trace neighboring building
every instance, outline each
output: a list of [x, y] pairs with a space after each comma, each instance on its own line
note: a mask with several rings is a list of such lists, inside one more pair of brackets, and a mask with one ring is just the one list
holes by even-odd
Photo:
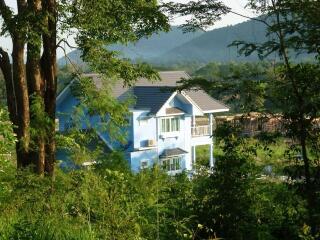
[[[129, 89], [123, 88], [121, 84], [115, 86], [113, 93], [119, 99], [125, 97], [129, 92], [135, 96], [136, 101], [130, 110], [130, 125], [128, 129], [128, 143], [126, 147], [126, 155], [132, 170], [136, 172], [141, 169], [149, 167], [158, 162], [170, 174], [174, 174], [185, 170], [193, 170], [193, 165], [196, 161], [196, 147], [200, 145], [210, 145], [210, 154], [207, 159], [212, 167], [214, 165], [213, 152], [213, 141], [212, 137], [214, 122], [214, 114], [216, 113], [229, 111], [228, 107], [211, 97], [203, 91], [183, 91], [181, 92], [169, 90], [177, 85], [177, 82], [184, 78], [190, 78], [184, 71], [171, 71], [169, 72], [159, 72], [162, 81], [156, 82], [151, 82], [145, 79], [139, 79], [135, 86]], [[64, 132], [68, 123], [68, 116], [72, 111], [73, 107], [77, 104], [77, 100], [73, 97], [70, 90], [70, 85], [57, 97], [57, 109], [59, 121], [59, 130]], [[116, 148], [116, 145], [110, 142], [106, 133], [98, 132], [99, 137], [103, 140], [110, 149]], [[97, 81], [99, 75], [91, 74], [87, 76], [94, 78]]]

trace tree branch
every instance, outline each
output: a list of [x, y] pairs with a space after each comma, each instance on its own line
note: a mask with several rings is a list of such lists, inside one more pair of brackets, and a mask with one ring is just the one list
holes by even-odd
[[5, 25], [9, 25], [12, 19], [13, 13], [11, 10], [6, 4], [4, 0], [0, 0], [0, 16], [3, 18]]
[[242, 17], [247, 19], [263, 23], [264, 24], [269, 27], [271, 27], [271, 25], [266, 21], [258, 18], [252, 17], [247, 16], [239, 13], [237, 12], [235, 12], [231, 10], [229, 10], [229, 13], [231, 13]]
[[66, 58], [74, 69], [79, 78], [83, 77], [82, 76], [82, 74], [81, 70], [77, 69], [76, 65], [74, 64], [67, 54], [65, 48], [61, 47], [63, 46], [58, 45], [57, 47], [62, 49], [62, 50], [64, 53], [65, 58]]
[[61, 43], [65, 43], [69, 48], [73, 49], [77, 49], [77, 47], [70, 45], [70, 43], [64, 39], [61, 39], [57, 44], [57, 48], [62, 47], [60, 45]]

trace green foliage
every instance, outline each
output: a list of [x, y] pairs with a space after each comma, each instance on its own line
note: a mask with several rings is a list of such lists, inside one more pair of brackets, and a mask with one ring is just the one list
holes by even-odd
[[[280, 109], [284, 117], [288, 122], [287, 128], [290, 132], [290, 135], [296, 137], [301, 134], [299, 119], [304, 115], [304, 121], [308, 131], [311, 131], [313, 127], [312, 121], [320, 115], [320, 112], [318, 107], [320, 104], [320, 98], [318, 92], [318, 87], [320, 84], [320, 66], [312, 64], [300, 64], [296, 65], [292, 65], [291, 72], [290, 74], [284, 67], [280, 67], [277, 69], [276, 78], [272, 81], [270, 81], [270, 98], [276, 109]], [[290, 81], [288, 74], [294, 75], [294, 82]], [[286, 94], [282, 93], [286, 92]]]
[[164, 10], [173, 15], [182, 16], [186, 16], [191, 17], [185, 21], [187, 22], [182, 25], [186, 31], [195, 31], [201, 28], [205, 28], [213, 25], [216, 21], [221, 19], [221, 16], [229, 12], [230, 8], [225, 5], [220, 1], [209, 1], [201, 0], [197, 2], [191, 1], [187, 3], [175, 3], [171, 2], [163, 5]]
[[219, 236], [228, 239], [298, 239], [306, 214], [305, 203], [296, 193], [296, 189], [289, 186], [284, 182], [260, 178], [261, 168], [254, 162], [258, 154], [257, 144], [250, 139], [241, 137], [231, 128], [227, 126], [218, 130], [220, 152], [217, 158], [215, 169], [199, 168], [191, 181], [186, 172], [171, 178], [157, 166], [144, 170], [137, 174], [131, 172], [121, 153], [104, 154], [100, 149], [90, 149], [90, 141], [96, 141], [94, 132], [81, 135], [78, 131], [68, 137], [76, 139], [78, 150], [71, 150], [79, 158], [90, 158], [95, 160], [96, 164], [87, 169], [81, 169], [65, 172], [58, 170], [55, 179], [39, 177], [26, 171], [19, 172], [17, 177], [13, 174], [15, 171], [13, 165], [7, 165], [5, 170], [0, 175], [0, 239], [197, 239], [214, 239]]
[[4, 78], [2, 73], [0, 70], [0, 107], [1, 107], [5, 106], [6, 100], [6, 92]]
[[12, 150], [16, 140], [15, 136], [13, 132], [13, 126], [9, 119], [8, 113], [6, 109], [0, 109], [0, 159], [3, 154], [10, 154], [10, 153]]
[[2, 213], [0, 217], [0, 239], [156, 239], [158, 235], [163, 239], [180, 239], [175, 232], [176, 223], [184, 216], [189, 216], [188, 208], [179, 208], [188, 206], [184, 202], [192, 202], [185, 193], [190, 192], [190, 181], [185, 177], [181, 177], [176, 181], [160, 171], [157, 167], [153, 169], [134, 175], [127, 171], [110, 170], [100, 163], [95, 170], [79, 170], [67, 173], [58, 172], [55, 181], [30, 174], [26, 171], [19, 173], [18, 179], [8, 175], [0, 175], [0, 181], [6, 185], [8, 189], [0, 192], [0, 208]]
[[274, 182], [268, 179], [260, 178], [261, 170], [255, 163], [255, 159], [257, 155], [257, 145], [251, 143], [250, 139], [239, 137], [238, 130], [233, 130], [230, 126], [226, 125], [218, 129], [219, 143], [222, 152], [216, 159], [216, 164], [211, 173], [206, 170], [199, 173], [195, 178], [194, 190], [195, 196], [195, 211], [197, 215], [196, 221], [205, 227], [198, 232], [199, 238], [221, 237], [227, 239], [298, 239], [298, 233], [304, 221], [304, 217], [306, 213], [305, 202], [292, 190], [282, 182]]
[[75, 71], [74, 67], [69, 65], [64, 65], [66, 66], [61, 67], [58, 69], [58, 73], [57, 78], [58, 78], [57, 89], [57, 95], [62, 92], [65, 88], [74, 78]]
[[251, 55], [253, 52], [257, 52], [260, 58], [264, 58], [275, 52], [279, 57], [284, 57], [288, 50], [293, 51], [298, 54], [313, 54], [312, 56], [318, 57], [319, 53], [319, 28], [320, 22], [318, 17], [319, 1], [300, 0], [294, 1], [289, 0], [281, 1], [276, 0], [272, 1], [250, 0], [248, 6], [262, 16], [257, 20], [263, 23], [267, 27], [266, 36], [270, 36], [268, 40], [261, 43], [241, 41], [235, 41], [233, 45], [241, 46], [240, 53], [244, 54], [247, 56]]

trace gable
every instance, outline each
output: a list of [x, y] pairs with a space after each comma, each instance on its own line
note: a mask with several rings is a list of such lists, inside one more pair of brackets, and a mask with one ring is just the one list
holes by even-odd
[[[175, 109], [175, 112], [177, 112], [177, 110], [179, 110], [186, 114], [191, 115], [203, 115], [203, 113], [199, 107], [184, 95], [183, 94], [176, 91], [161, 107], [156, 114], [156, 116], [164, 116], [168, 115], [168, 111]], [[178, 114], [176, 113], [174, 113], [174, 114]]]

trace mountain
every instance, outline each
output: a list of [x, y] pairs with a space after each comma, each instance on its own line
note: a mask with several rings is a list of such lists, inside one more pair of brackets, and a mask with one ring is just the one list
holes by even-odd
[[[135, 61], [138, 60], [149, 61], [158, 57], [167, 52], [194, 39], [202, 35], [204, 31], [197, 31], [193, 33], [185, 33], [179, 28], [173, 25], [168, 33], [164, 32], [157, 33], [148, 38], [144, 38], [140, 39], [137, 43], [133, 43], [126, 45], [128, 46], [118, 44], [110, 46], [110, 49], [113, 50], [120, 51], [122, 57], [129, 58]], [[81, 64], [82, 62], [80, 58], [82, 52], [76, 50], [69, 53], [68, 56], [70, 59], [76, 63]], [[58, 65], [64, 65], [66, 61], [63, 57], [58, 60]]]
[[[255, 53], [247, 57], [239, 55], [236, 47], [228, 47], [234, 40], [240, 40], [248, 42], [261, 43], [267, 41], [266, 32], [266, 26], [262, 23], [252, 20], [250, 20], [239, 24], [216, 29], [206, 32], [200, 32], [183, 34], [182, 30], [177, 27], [173, 27], [171, 32], [167, 33], [162, 32], [154, 35], [147, 39], [142, 39], [135, 44], [129, 44], [128, 46], [118, 45], [111, 46], [111, 49], [117, 50], [123, 52], [122, 56], [129, 58], [135, 61], [139, 60], [148, 62], [152, 64], [166, 68], [168, 67], [186, 65], [187, 63], [199, 65], [203, 65], [214, 61], [219, 62], [242, 61], [258, 61], [258, 57]], [[294, 52], [290, 54], [298, 61], [310, 59], [310, 55], [303, 55], [296, 56]], [[80, 55], [79, 51], [69, 53], [70, 58], [79, 63]], [[274, 53], [269, 59], [275, 59]]]
[[236, 47], [229, 47], [227, 46], [236, 40], [241, 40], [251, 42], [256, 42], [260, 43], [266, 41], [265, 33], [266, 29], [262, 23], [250, 20], [236, 25], [221, 28], [206, 32], [200, 36], [169, 51], [153, 59], [152, 62], [161, 64], [164, 63], [170, 64], [182, 62], [191, 62], [206, 63], [214, 61], [224, 62], [231, 61], [239, 61], [243, 60], [250, 61], [256, 61], [258, 58], [256, 54], [248, 57], [240, 56], [238, 55]]

